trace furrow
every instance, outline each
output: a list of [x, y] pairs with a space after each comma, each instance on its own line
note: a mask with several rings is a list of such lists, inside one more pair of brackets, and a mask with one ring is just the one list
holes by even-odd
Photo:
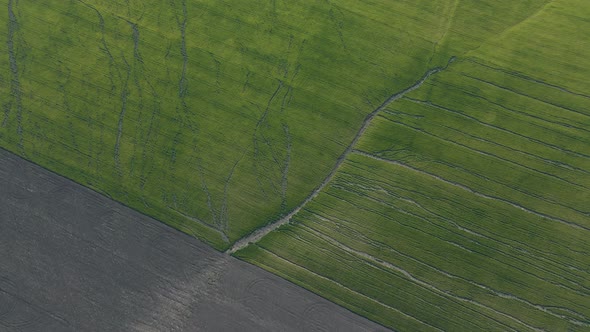
[[130, 21], [127, 21], [130, 26], [131, 26], [132, 30], [132, 36], [134, 48], [134, 57], [136, 61], [138, 61], [143, 64], [143, 59], [139, 51], [139, 44], [140, 34], [139, 29], [137, 24]]
[[[396, 209], [396, 212], [404, 214], [409, 216], [423, 221], [434, 226], [434, 224], [429, 220], [414, 213], [407, 211], [400, 207], [385, 201], [367, 195], [363, 195], [363, 199], [365, 199]], [[436, 235], [431, 232], [426, 232], [420, 228], [407, 225], [402, 223], [398, 221], [394, 221], [397, 223], [410, 228], [418, 232], [426, 234], [431, 237], [435, 238], [447, 244], [452, 245], [460, 249], [470, 253], [474, 253], [474, 251], [455, 242], [447, 240], [440, 236]], [[366, 211], [375, 212], [375, 211], [362, 208], [355, 204], [347, 201], [350, 204], [359, 209], [366, 210]], [[332, 188], [339, 189], [345, 191], [352, 192], [344, 188], [337, 185], [333, 185]], [[335, 198], [339, 197], [329, 193], [327, 194]], [[393, 218], [389, 219], [393, 221]]]
[[[11, 92], [14, 102], [14, 106], [16, 109], [17, 131], [18, 141], [18, 147], [21, 153], [24, 154], [22, 115], [23, 110], [22, 99], [22, 93], [19, 75], [19, 70], [17, 62], [17, 52], [15, 42], [17, 32], [19, 29], [19, 24], [16, 16], [13, 10], [13, 5], [16, 6], [13, 0], [8, 0], [8, 29], [7, 44], [10, 68], [11, 76]], [[2, 124], [4, 124], [8, 118], [12, 104], [8, 103], [5, 109], [5, 119]]]
[[242, 91], [240, 92], [244, 93], [246, 90], [249, 84], [250, 77], [252, 72], [248, 69], [247, 71], [245, 80], [242, 87]]
[[[153, 135], [156, 135], [158, 121], [157, 121], [160, 111], [160, 107], [159, 96], [155, 89], [149, 81], [145, 77], [146, 82], [150, 88], [153, 100], [153, 104], [146, 136], [144, 141], [142, 151], [142, 159], [140, 177], [140, 188], [143, 197], [144, 188], [148, 178], [152, 173], [154, 169], [154, 163], [150, 161], [152, 161], [155, 150], [151, 145]], [[147, 164], [151, 165], [150, 169], [146, 171]]]
[[[516, 248], [510, 243], [501, 240], [499, 239], [505, 238], [500, 234], [491, 233], [496, 237], [491, 237], [482, 233], [477, 232], [473, 230], [467, 229], [459, 225], [454, 221], [427, 208], [414, 200], [399, 196], [398, 199], [407, 201], [424, 211], [429, 215], [447, 223], [460, 230], [471, 235], [479, 238], [483, 238], [487, 240], [512, 249], [521, 251], [523, 249]], [[562, 266], [564, 264], [544, 257], [547, 256], [555, 256], [554, 253], [545, 251], [532, 247], [528, 247], [529, 250], [532, 250], [536, 253], [529, 253], [537, 259], [541, 259], [559, 268], [573, 268], [570, 265]], [[483, 244], [472, 239], [467, 239], [480, 245], [484, 245]], [[584, 287], [564, 277], [567, 280], [580, 287]], [[447, 198], [446, 200], [452, 203], [460, 203]], [[462, 234], [454, 233], [460, 236], [465, 237]], [[521, 242], [517, 242], [514, 244], [521, 244]], [[563, 246], [562, 242], [557, 244]], [[422, 218], [421, 216], [416, 215], [417, 217]], [[577, 269], [579, 272], [584, 272], [578, 269]], [[510, 240], [508, 241], [514, 242], [514, 240]], [[579, 254], [587, 254], [583, 253], [579, 252]], [[400, 189], [405, 190], [405, 189], [400, 187]], [[444, 229], [448, 229], [445, 226]], [[561, 255], [556, 257], [562, 257]]]
[[447, 5], [448, 10], [445, 10], [443, 15], [447, 16], [449, 18], [443, 23], [445, 23], [441, 30], [442, 32], [440, 36], [436, 41], [433, 46], [433, 50], [432, 55], [429, 61], [429, 65], [431, 63], [436, 54], [437, 55], [439, 47], [444, 44], [444, 42], [452, 27], [454, 22], [455, 14], [461, 0], [453, 0], [452, 3]]
[[[536, 331], [543, 331], [543, 329], [532, 326], [509, 314], [502, 312], [473, 300], [452, 294], [451, 292], [442, 290], [433, 285], [423, 281], [404, 269], [391, 263], [379, 259], [365, 252], [359, 251], [347, 246], [340, 242], [332, 238], [303, 225], [299, 226], [318, 237], [330, 243], [336, 247], [353, 255], [361, 258], [369, 262], [373, 265], [377, 265], [386, 269], [392, 270], [402, 275], [414, 283], [433, 292], [440, 294], [445, 297], [451, 298], [462, 302], [471, 304], [499, 315], [514, 321], [523, 326]], [[511, 328], [494, 318], [480, 312], [482, 314], [488, 318], [508, 328]]]
[[[194, 222], [213, 230], [219, 233], [219, 229], [202, 220], [195, 217], [189, 215], [171, 206], [168, 206], [168, 209], [176, 213], [186, 219]], [[197, 237], [194, 233], [193, 236]], [[186, 228], [190, 230], [190, 227]]]
[[131, 67], [122, 54], [123, 61], [126, 67], [126, 77], [122, 85], [121, 97], [121, 111], [120, 109], [118, 124], [116, 140], [114, 150], [114, 156], [115, 166], [119, 175], [122, 175], [120, 160], [120, 146], [122, 137], [124, 120], [127, 107], [127, 100], [129, 93], [129, 88], [128, 84], [131, 73]]
[[571, 91], [565, 88], [533, 78], [522, 73], [514, 71], [510, 71], [502, 68], [496, 67], [476, 61], [475, 58], [469, 58], [463, 61], [471, 62], [483, 67], [497, 71], [532, 82], [538, 84], [552, 88], [570, 94], [590, 99], [590, 95], [587, 95]]
[[226, 243], [229, 243], [229, 240], [226, 235], [229, 230], [229, 222], [228, 207], [227, 203], [228, 199], [229, 186], [235, 170], [240, 162], [243, 158], [247, 152], [244, 152], [233, 165], [228, 175], [224, 184], [223, 196], [223, 200], [221, 209], [219, 217], [220, 219], [220, 231], [222, 234], [223, 238]]
[[121, 74], [119, 70], [116, 65], [116, 63], [106, 41], [105, 21], [100, 11], [95, 7], [89, 4], [82, 0], [77, 1], [81, 3], [92, 10], [96, 13], [99, 20], [99, 27], [101, 31], [101, 40], [102, 46], [101, 50], [108, 56], [110, 68], [110, 73], [109, 78], [111, 82], [111, 91], [115, 91], [116, 89], [112, 73], [114, 67], [116, 70], [120, 81], [122, 79]]
[[[494, 101], [487, 98], [481, 95], [466, 91], [464, 91], [465, 94], [478, 99], [485, 101], [485, 102], [499, 107], [511, 113], [519, 115], [537, 120], [553, 125], [558, 125], [560, 126], [590, 133], [590, 130], [582, 127], [565, 122], [559, 121], [552, 121], [540, 116], [530, 113], [513, 109], [503, 104]], [[530, 123], [544, 130], [548, 130], [556, 133], [562, 135], [569, 137], [576, 140], [581, 139], [578, 137], [574, 137], [566, 133], [560, 131], [556, 131], [546, 127]]]
[[469, 192], [479, 197], [492, 200], [496, 200], [504, 203], [528, 213], [553, 221], [567, 225], [580, 230], [590, 231], [590, 228], [560, 218], [547, 215], [527, 208], [517, 203], [512, 202], [499, 197], [483, 194], [461, 184], [447, 180], [439, 176], [413, 167], [402, 163], [383, 158], [358, 150], [354, 150], [354, 153], [370, 158], [388, 163], [406, 168], [424, 175], [427, 175], [452, 186]]
[[342, 46], [344, 50], [348, 53], [348, 47], [347, 47], [343, 33], [343, 20], [342, 18], [344, 15], [341, 9], [334, 5], [330, 0], [326, 0], [330, 7], [329, 13], [329, 17], [332, 22], [337, 33]]
[[282, 172], [281, 195], [281, 210], [282, 212], [286, 211], [287, 207], [287, 199], [288, 179], [289, 171], [291, 160], [292, 140], [291, 136], [289, 132], [289, 127], [287, 124], [283, 124], [283, 129], [287, 141], [285, 161], [284, 162], [284, 166]]
[[430, 101], [426, 101], [415, 99], [409, 97], [405, 97], [406, 99], [414, 102], [432, 107], [446, 111], [474, 121], [483, 126], [494, 129], [513, 135], [520, 137], [524, 139], [547, 147], [566, 154], [573, 155], [581, 158], [590, 159], [590, 155], [588, 155], [574, 151], [566, 149], [562, 147], [545, 142], [532, 137], [527, 136], [486, 122], [480, 120], [474, 117], [462, 112], [458, 111], [439, 105], [435, 104]]
[[[451, 199], [448, 195], [441, 197], [433, 197], [426, 195], [424, 191], [416, 190], [412, 188], [404, 187], [394, 185], [391, 183], [372, 179], [364, 178], [368, 181], [373, 181], [380, 185], [381, 188], [389, 193], [391, 190], [385, 189], [386, 187], [396, 189], [397, 191], [401, 191], [422, 197], [426, 201], [431, 202], [429, 201], [440, 200], [445, 201], [452, 205], [459, 205], [463, 202]], [[477, 237], [484, 237], [493, 240], [493, 238], [477, 232], [463, 228], [454, 221], [429, 209], [413, 200], [409, 200], [414, 203], [419, 207], [430, 215], [438, 218], [457, 228]], [[567, 247], [563, 241], [552, 241], [549, 239], [555, 245], [566, 248], [569, 250], [581, 255], [587, 255], [588, 253], [584, 251], [577, 251], [572, 248]], [[536, 250], [544, 255], [552, 255], [552, 253], [536, 249]], [[491, 234], [499, 238], [504, 237], [500, 234], [496, 234], [492, 232]], [[359, 175], [350, 174], [350, 176], [354, 177]], [[345, 175], [349, 173], [343, 172], [341, 173]], [[520, 227], [517, 228], [527, 231]], [[356, 167], [353, 163], [352, 167]], [[359, 169], [363, 170], [365, 169], [361, 168]], [[512, 245], [508, 244], [506, 245], [510, 246]]]
[[186, 0], [182, 0], [182, 19], [177, 19], [177, 20], [181, 35], [181, 47], [180, 51], [182, 56], [182, 67], [181, 76], [179, 82], [179, 96], [182, 101], [187, 94], [188, 86], [188, 80], [186, 76], [187, 70], [188, 60], [188, 56], [186, 46], [186, 33], [187, 19], [188, 15], [186, 5]]
[[[564, 279], [565, 282], [570, 283], [585, 290], [585, 293], [581, 291], [538, 275], [534, 273], [523, 269], [519, 266], [516, 266], [481, 253], [482, 255], [487, 256], [491, 259], [496, 261], [501, 264], [509, 266], [533, 277], [544, 281], [558, 287], [569, 290], [583, 296], [588, 295], [588, 288], [564, 276], [560, 275], [548, 270], [544, 267], [535, 265], [528, 262], [520, 257], [505, 253], [480, 242], [477, 242], [478, 245], [496, 251], [532, 267], [534, 269], [540, 270], [555, 277]], [[416, 231], [441, 240], [442, 241], [454, 245], [471, 252], [471, 250], [464, 247], [441, 238], [437, 235], [430, 232], [427, 232], [411, 224], [403, 223], [396, 219], [392, 219], [387, 213], [366, 207], [359, 206], [352, 202], [328, 192], [326, 194], [345, 203], [353, 206], [357, 208], [380, 216], [393, 221], [405, 227], [410, 228]], [[398, 212], [413, 216], [430, 224], [433, 222], [428, 221], [421, 217], [404, 210], [398, 207], [392, 206], [397, 209]], [[366, 195], [362, 195], [363, 199], [374, 199]], [[444, 227], [436, 225], [437, 228], [441, 228], [450, 231]], [[329, 206], [319, 203], [319, 204], [330, 208]], [[509, 247], [512, 247], [508, 244], [505, 244]]]
[[145, 108], [144, 90], [142, 84], [142, 80], [148, 82], [148, 81], [144, 74], [143, 61], [139, 52], [139, 29], [136, 23], [127, 20], [126, 21], [132, 29], [132, 36], [134, 47], [133, 65], [132, 68], [134, 85], [137, 91], [137, 106], [135, 109], [138, 111], [135, 129], [134, 131], [135, 135], [133, 139], [133, 150], [131, 154], [131, 158], [128, 176], [133, 176], [138, 156], [137, 150], [141, 150], [140, 155], [140, 168], [145, 163], [145, 159], [143, 159], [143, 153], [145, 150], [147, 142], [145, 133], [143, 117], [143, 112]]
[[60, 68], [60, 76], [64, 77], [64, 81], [59, 83], [57, 90], [61, 92], [63, 109], [65, 110], [68, 127], [69, 134], [73, 147], [77, 150], [81, 149], [80, 148], [76, 139], [76, 133], [73, 127], [72, 117], [76, 117], [75, 112], [71, 109], [67, 91], [66, 86], [69, 86], [70, 80], [71, 71], [68, 67], [66, 73]]
[[[549, 173], [537, 170], [496, 155], [485, 151], [478, 150], [452, 140], [447, 140], [436, 135], [430, 133], [422, 129], [413, 127], [397, 121], [389, 120], [393, 123], [413, 129], [424, 134], [461, 147], [482, 155], [503, 161], [529, 170], [549, 177], [555, 178], [573, 186], [580, 187], [583, 189], [588, 189], [581, 185], [553, 175]], [[563, 204], [552, 199], [546, 198], [537, 194], [526, 192], [521, 189], [493, 180], [489, 180], [496, 183], [499, 185], [504, 186], [528, 196], [533, 197], [558, 206], [569, 209], [585, 216], [590, 216], [590, 212], [580, 210], [570, 206]]]
[[[514, 148], [509, 146], [474, 135], [468, 133], [463, 131], [446, 125], [441, 126], [449, 130], [454, 131], [460, 134], [491, 145], [495, 145], [514, 152], [519, 153], [549, 164], [559, 166], [568, 169], [572, 171], [577, 171], [586, 174], [590, 174], [590, 172], [585, 170], [562, 162], [555, 160], [548, 159], [532, 153]], [[586, 189], [590, 189], [578, 183], [577, 186], [580, 186]]]
[[[264, 142], [264, 144], [271, 148], [271, 156], [274, 160], [276, 164], [280, 167], [280, 164], [274, 155], [271, 144], [261, 132], [261, 128], [264, 123], [266, 123], [267, 118], [271, 110], [271, 106], [274, 100], [277, 96], [282, 88], [284, 84], [282, 80], [278, 80], [277, 87], [268, 99], [266, 107], [262, 113], [255, 126], [253, 135], [252, 140], [253, 140], [254, 152], [253, 158], [254, 160], [254, 169], [256, 176], [257, 181], [259, 185], [260, 190], [266, 195], [262, 182], [260, 178], [260, 174], [264, 172], [258, 168], [264, 167], [260, 159], [260, 137]], [[272, 186], [275, 187], [273, 182], [271, 181]]]
[[199, 169], [199, 175], [201, 179], [201, 187], [207, 198], [207, 205], [209, 209], [213, 222], [216, 226], [216, 229], [221, 230], [222, 228], [221, 221], [219, 215], [219, 214], [213, 205], [213, 201], [209, 190], [206, 182], [206, 178], [203, 170], [201, 165], [199, 163], [198, 171]]
[[475, 77], [468, 74], [463, 73], [462, 75], [469, 78], [480, 82], [493, 87], [506, 91], [538, 101], [552, 106], [557, 107], [582, 116], [590, 117], [590, 115], [586, 113], [567, 107], [563, 105], [558, 105], [546, 100], [543, 100], [539, 98], [535, 97], [513, 90], [509, 88], [498, 85], [492, 82], [487, 81], [481, 78]]
[[[567, 308], [567, 310], [570, 314], [579, 318], [577, 319], [555, 313], [552, 306], [546, 306], [533, 303], [525, 299], [506, 292], [501, 292], [479, 283], [442, 270], [430, 264], [401, 252], [390, 246], [384, 243], [372, 240], [361, 233], [348, 228], [353, 232], [354, 239], [363, 239], [361, 243], [367, 243], [382, 250], [383, 249], [389, 250], [399, 255], [419, 264], [427, 267], [442, 275], [451, 279], [456, 279], [486, 291], [498, 297], [506, 299], [514, 300], [558, 318], [566, 320], [573, 324], [580, 326], [590, 326], [586, 321], [590, 320], [583, 315]], [[348, 246], [329, 236], [322, 233], [311, 226], [304, 224], [300, 224], [300, 228], [305, 228], [317, 236], [344, 250], [399, 272], [422, 286], [423, 281], [413, 277], [410, 273], [395, 265], [364, 252], [361, 252]], [[312, 212], [315, 215], [324, 222], [329, 222], [339, 227], [345, 227], [346, 221], [340, 221], [339, 224]], [[437, 290], [448, 295], [455, 297], [451, 292], [442, 290]]]
[[275, 253], [264, 248], [259, 246], [260, 249], [272, 256], [286, 263], [304, 271], [315, 277], [331, 283], [353, 294], [371, 302], [373, 302], [388, 309], [396, 312], [400, 314], [405, 317], [436, 330], [442, 332], [443, 330], [427, 323], [398, 309], [377, 300], [361, 293], [342, 284], [332, 279], [326, 277], [322, 275], [316, 273], [283, 257], [278, 255]]

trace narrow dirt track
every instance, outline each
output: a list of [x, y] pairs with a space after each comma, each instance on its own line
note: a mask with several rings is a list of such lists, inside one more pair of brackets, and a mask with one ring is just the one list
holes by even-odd
[[403, 90], [392, 95], [373, 111], [366, 116], [360, 128], [349, 145], [338, 159], [336, 163], [330, 172], [320, 185], [314, 189], [310, 195], [306, 197], [304, 201], [284, 217], [256, 230], [250, 234], [236, 241], [232, 247], [225, 252], [229, 254], [232, 254], [239, 250], [244, 248], [250, 244], [258, 241], [266, 235], [279, 227], [288, 223], [294, 215], [298, 213], [301, 209], [316, 197], [327, 185], [332, 179], [349, 154], [353, 151], [354, 147], [365, 132], [373, 119], [391, 103], [401, 98], [405, 95], [417, 89], [429, 78], [433, 75], [447, 68], [455, 59], [453, 56], [445, 67], [437, 67], [429, 70], [416, 82], [411, 86]]

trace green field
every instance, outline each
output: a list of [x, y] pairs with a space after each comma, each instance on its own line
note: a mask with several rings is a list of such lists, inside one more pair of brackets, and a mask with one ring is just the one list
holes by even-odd
[[[322, 180], [367, 113], [386, 96], [410, 83], [427, 65], [431, 45], [388, 24], [385, 10], [361, 5], [344, 9], [328, 3], [289, 2], [288, 6], [271, 2], [242, 2], [229, 4], [218, 1], [54, 1], [29, 2], [3, 1], [1, 17], [9, 18], [2, 34], [2, 85], [3, 115], [0, 137], [2, 146], [203, 239], [220, 249], [294, 207]], [[415, 15], [408, 20], [421, 35], [434, 34], [438, 28], [415, 20], [442, 21], [433, 9], [424, 16], [422, 11], [401, 2], [395, 9]], [[388, 44], [373, 33], [377, 29], [390, 38]], [[398, 46], [410, 43], [417, 47], [398, 50]]]
[[[75, 1], [49, 0], [30, 2], [2, 0], [0, 16], [5, 18], [1, 37], [0, 90], [3, 111], [0, 126], [0, 145], [48, 168], [207, 241], [220, 250], [228, 247], [230, 243], [293, 209], [323, 180], [366, 116], [389, 95], [412, 83], [428, 66], [435, 40], [448, 19], [438, 12], [448, 11], [446, 1], [422, 1], [418, 3], [338, 3], [298, 1], [280, 2], [243, 1], [230, 4], [220, 1]], [[403, 21], [390, 23], [391, 10], [399, 14]]]
[[[501, 331], [512, 330], [590, 331], [590, 45], [590, 2], [580, 0], [472, 1], [451, 0], [297, 1], [214, 1], [0, 0], [0, 53], [0, 146], [225, 250], [266, 225], [271, 232], [252, 245], [235, 247], [236, 256], [284, 277], [354, 311], [395, 330]], [[275, 222], [293, 211], [290, 223], [277, 229]]]
[[590, 5], [572, 1], [555, 1], [525, 20], [497, 35], [456, 59], [449, 67], [433, 76], [417, 89], [390, 104], [376, 116], [326, 189], [296, 215], [290, 225], [281, 228], [238, 253], [239, 257], [259, 265], [387, 326], [400, 330], [497, 331], [517, 330], [590, 331], [590, 158], [590, 58], [586, 56], [590, 46], [585, 36], [590, 29]]

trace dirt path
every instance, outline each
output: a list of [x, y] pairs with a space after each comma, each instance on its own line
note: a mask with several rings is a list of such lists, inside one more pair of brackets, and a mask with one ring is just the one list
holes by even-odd
[[403, 90], [392, 95], [373, 111], [367, 115], [358, 131], [351, 142], [339, 158], [327, 177], [319, 184], [305, 200], [287, 215], [256, 230], [250, 234], [236, 241], [232, 247], [225, 252], [229, 254], [232, 254], [239, 250], [244, 248], [250, 244], [258, 241], [267, 234], [285, 224], [289, 223], [292, 217], [296, 214], [306, 205], [316, 197], [327, 185], [332, 179], [349, 154], [353, 151], [354, 147], [365, 132], [373, 119], [391, 103], [401, 98], [405, 95], [417, 89], [429, 78], [433, 75], [446, 69], [455, 59], [453, 56], [445, 67], [436, 67], [427, 71], [420, 79], [411, 86]]

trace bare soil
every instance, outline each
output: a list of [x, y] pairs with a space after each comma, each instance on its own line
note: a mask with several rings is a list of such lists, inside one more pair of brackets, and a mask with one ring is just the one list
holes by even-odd
[[277, 331], [377, 331], [386, 329], [261, 269], [214, 250], [203, 243], [75, 183], [0, 149], [0, 331], [9, 331]]

